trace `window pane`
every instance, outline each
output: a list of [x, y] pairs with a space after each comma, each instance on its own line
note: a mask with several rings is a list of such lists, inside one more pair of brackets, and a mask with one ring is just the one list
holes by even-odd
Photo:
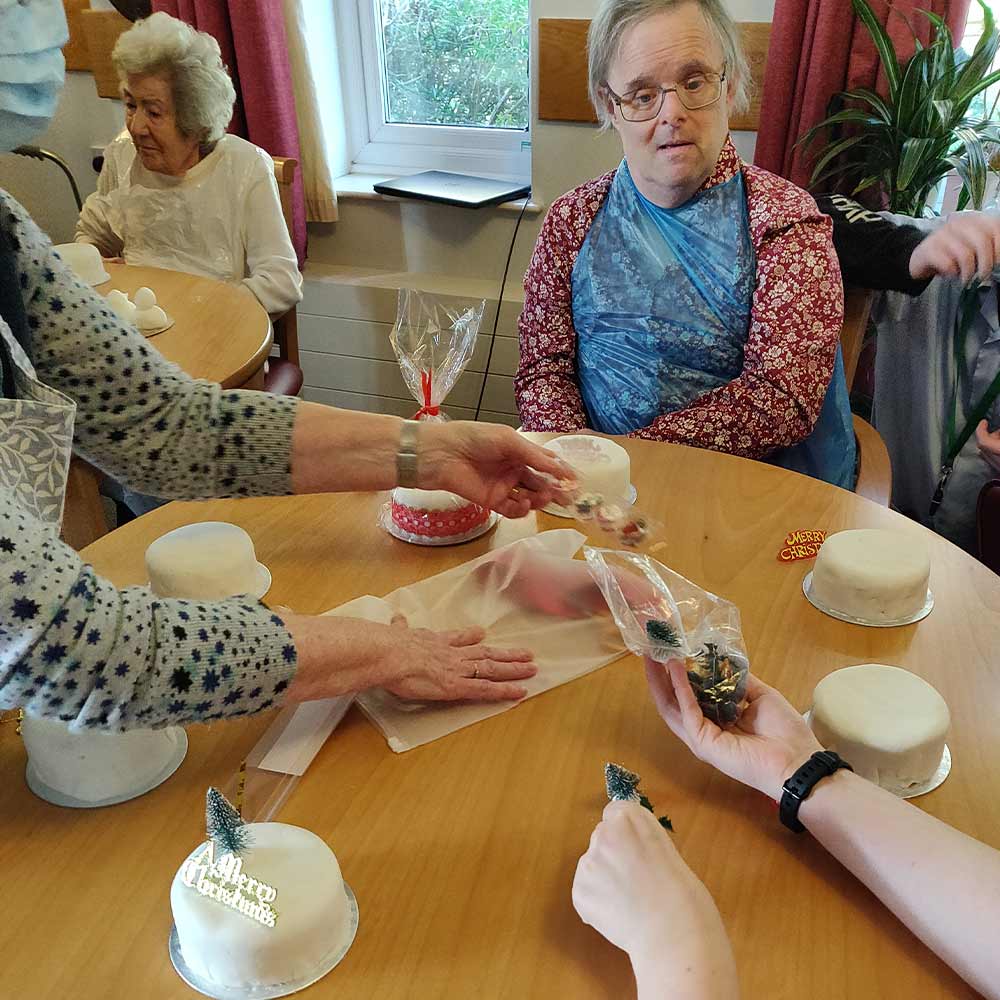
[[[1000, 106], [1000, 84], [988, 88], [975, 98], [969, 108], [970, 117], [979, 118], [989, 116], [995, 120], [998, 118], [998, 106]], [[971, 4], [964, 37], [960, 46], [967, 55], [972, 53], [983, 32], [984, 24], [984, 16], [982, 8], [974, 0]], [[1000, 0], [988, 0], [988, 5], [995, 17], [1000, 17]], [[1000, 68], [1000, 54], [993, 62], [993, 70]]]
[[384, 55], [384, 82], [387, 123], [452, 125], [526, 129], [529, 121], [528, 102], [529, 15], [528, 0], [376, 0]]

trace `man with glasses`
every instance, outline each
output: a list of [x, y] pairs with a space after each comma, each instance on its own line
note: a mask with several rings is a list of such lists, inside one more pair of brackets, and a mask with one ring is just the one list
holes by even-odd
[[747, 68], [736, 27], [719, 0], [604, 0], [591, 26], [588, 43], [590, 94], [602, 123], [618, 131], [625, 157], [617, 170], [561, 196], [547, 213], [525, 281], [525, 303], [519, 324], [521, 356], [515, 386], [521, 421], [527, 430], [570, 431], [587, 427], [606, 433], [677, 442], [774, 462], [851, 489], [855, 478], [855, 443], [839, 345], [844, 296], [829, 223], [808, 194], [784, 180], [741, 162], [728, 134], [728, 114], [746, 105]]

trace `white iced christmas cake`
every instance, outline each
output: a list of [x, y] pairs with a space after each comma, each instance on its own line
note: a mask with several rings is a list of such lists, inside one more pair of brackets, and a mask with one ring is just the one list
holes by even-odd
[[404, 535], [414, 536], [413, 540], [430, 542], [452, 540], [457, 541], [480, 534], [491, 516], [489, 510], [447, 491], [431, 491], [398, 487], [392, 492], [391, 517], [394, 526]]
[[930, 570], [929, 554], [924, 543], [910, 534], [882, 529], [856, 529], [839, 532], [828, 536], [818, 553], [812, 575], [811, 595], [823, 605], [848, 616], [874, 622], [887, 622], [903, 620], [919, 612], [925, 606]]
[[336, 857], [324, 841], [303, 828], [280, 823], [253, 823], [243, 826], [249, 845], [237, 854], [226, 853], [211, 839], [190, 854], [173, 878], [170, 899], [179, 947], [186, 968], [205, 984], [231, 990], [307, 983], [330, 969], [330, 956], [339, 956], [347, 946], [353, 933], [351, 906]]
[[628, 501], [630, 492], [630, 459], [626, 450], [614, 442], [596, 436], [579, 434], [557, 437], [544, 446], [554, 452], [577, 472], [581, 492], [601, 495], [606, 501]]
[[176, 727], [154, 730], [134, 730], [122, 733], [95, 731], [72, 732], [64, 721], [25, 716], [22, 723], [22, 735], [28, 757], [28, 784], [42, 783], [46, 790], [35, 789], [47, 799], [50, 791], [81, 804], [123, 800], [145, 792], [169, 776], [171, 762], [178, 762], [186, 746], [184, 731]]
[[816, 737], [824, 747], [840, 754], [858, 774], [897, 794], [902, 794], [928, 781], [936, 772], [941, 762], [950, 721], [947, 704], [935, 688], [918, 676], [898, 667], [875, 664], [864, 664], [836, 670], [821, 680], [814, 690], [811, 724]]
[[151, 588], [158, 596], [199, 600], [223, 599], [242, 594], [262, 596], [269, 581], [268, 571], [257, 560], [252, 539], [243, 528], [224, 522], [200, 522], [175, 529], [154, 540], [147, 549], [145, 557], [146, 568]]

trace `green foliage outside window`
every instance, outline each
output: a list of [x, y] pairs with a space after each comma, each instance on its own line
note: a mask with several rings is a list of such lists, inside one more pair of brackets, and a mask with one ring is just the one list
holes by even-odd
[[525, 129], [529, 121], [528, 98], [529, 21], [528, 0], [380, 0], [384, 47], [388, 122]]

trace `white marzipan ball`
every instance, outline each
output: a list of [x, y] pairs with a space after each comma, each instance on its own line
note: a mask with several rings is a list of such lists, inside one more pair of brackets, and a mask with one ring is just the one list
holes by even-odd
[[144, 311], [153, 308], [157, 303], [156, 297], [153, 291], [149, 288], [144, 286], [138, 289], [133, 298], [134, 303], [138, 311]]

